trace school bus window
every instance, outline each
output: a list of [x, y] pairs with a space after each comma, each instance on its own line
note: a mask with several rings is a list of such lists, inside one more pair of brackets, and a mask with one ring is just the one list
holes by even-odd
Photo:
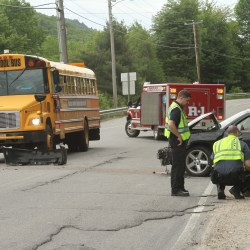
[[83, 79], [81, 78], [79, 78], [79, 94], [83, 94]]
[[92, 82], [89, 78], [89, 94], [92, 94]]
[[77, 94], [81, 94], [81, 85], [80, 78], [78, 77], [76, 78], [77, 90]]
[[80, 90], [80, 94], [83, 94], [83, 78], [79, 78]]
[[3, 95], [7, 95], [7, 88], [6, 77], [6, 73], [4, 72], [0, 72], [0, 93], [1, 97]]
[[10, 95], [35, 94], [40, 94], [45, 93], [45, 87], [43, 70], [41, 69], [33, 69], [31, 70], [16, 70], [6, 72], [7, 79], [8, 85], [7, 87], [9, 96]]
[[[59, 75], [59, 84], [62, 88], [62, 93], [66, 92], [65, 91], [65, 87], [63, 81], [63, 76], [61, 75]], [[53, 85], [54, 85], [54, 84], [53, 83]]]
[[89, 79], [86, 80], [86, 85], [87, 89], [86, 90], [87, 94], [89, 94]]
[[90, 92], [89, 90], [90, 94], [93, 94], [93, 83], [91, 79], [89, 80], [90, 86]]
[[83, 79], [83, 94], [86, 94], [86, 79]]
[[74, 77], [71, 76], [70, 78], [71, 80], [71, 94], [75, 94], [75, 81]]
[[92, 90], [92, 94], [95, 94], [95, 86], [93, 78], [91, 81]]
[[63, 93], [66, 94], [67, 92], [67, 87], [66, 80], [67, 82], [66, 76], [63, 75], [62, 79]]
[[77, 94], [77, 78], [75, 77], [73, 77], [74, 81], [74, 94]]
[[71, 84], [70, 80], [71, 80], [69, 76], [66, 76], [66, 82], [67, 90], [67, 94], [70, 94], [71, 92]]

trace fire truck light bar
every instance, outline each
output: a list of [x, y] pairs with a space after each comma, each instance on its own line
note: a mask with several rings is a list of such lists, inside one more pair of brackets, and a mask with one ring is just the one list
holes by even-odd
[[166, 87], [162, 86], [148, 86], [143, 88], [146, 90], [144, 91], [149, 92], [161, 92], [166, 91]]

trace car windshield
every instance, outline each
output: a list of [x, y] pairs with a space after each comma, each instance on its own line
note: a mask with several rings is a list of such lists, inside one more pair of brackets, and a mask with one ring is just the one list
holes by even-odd
[[43, 70], [41, 69], [24, 70], [26, 69], [22, 70], [8, 71], [1, 71], [0, 74], [0, 96], [13, 95], [37, 94], [40, 94], [45, 93], [46, 87], [44, 83]]
[[241, 111], [243, 112], [240, 112], [228, 118], [221, 122], [220, 121], [221, 128], [224, 128], [231, 124], [234, 120], [241, 116], [245, 113], [245, 111]]

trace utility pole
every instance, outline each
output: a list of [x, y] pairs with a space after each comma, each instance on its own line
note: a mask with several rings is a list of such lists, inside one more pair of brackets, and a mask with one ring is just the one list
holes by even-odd
[[185, 25], [192, 25], [193, 27], [194, 41], [195, 49], [196, 61], [197, 73], [197, 77], [198, 83], [201, 83], [200, 72], [199, 56], [198, 47], [197, 37], [196, 30], [196, 26], [194, 25], [201, 23], [202, 23], [202, 21], [200, 22], [196, 22], [192, 21], [192, 23], [185, 23]]
[[58, 37], [59, 45], [60, 61], [64, 63], [68, 63], [67, 43], [66, 32], [65, 19], [64, 15], [64, 11], [63, 0], [56, 0], [58, 23]]
[[115, 52], [114, 37], [113, 28], [112, 11], [112, 7], [111, 0], [108, 0], [109, 19], [109, 21], [110, 37], [111, 51], [112, 69], [112, 78], [113, 94], [114, 108], [117, 108], [117, 91], [116, 74], [116, 69]]

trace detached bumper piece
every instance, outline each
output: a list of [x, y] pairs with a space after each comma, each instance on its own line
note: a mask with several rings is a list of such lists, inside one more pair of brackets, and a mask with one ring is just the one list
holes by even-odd
[[60, 148], [53, 151], [47, 151], [43, 152], [35, 149], [33, 150], [22, 149], [14, 148], [10, 148], [4, 147], [2, 148], [6, 164], [11, 165], [46, 165], [50, 164], [65, 165], [67, 162], [67, 149], [64, 145], [60, 145]]

